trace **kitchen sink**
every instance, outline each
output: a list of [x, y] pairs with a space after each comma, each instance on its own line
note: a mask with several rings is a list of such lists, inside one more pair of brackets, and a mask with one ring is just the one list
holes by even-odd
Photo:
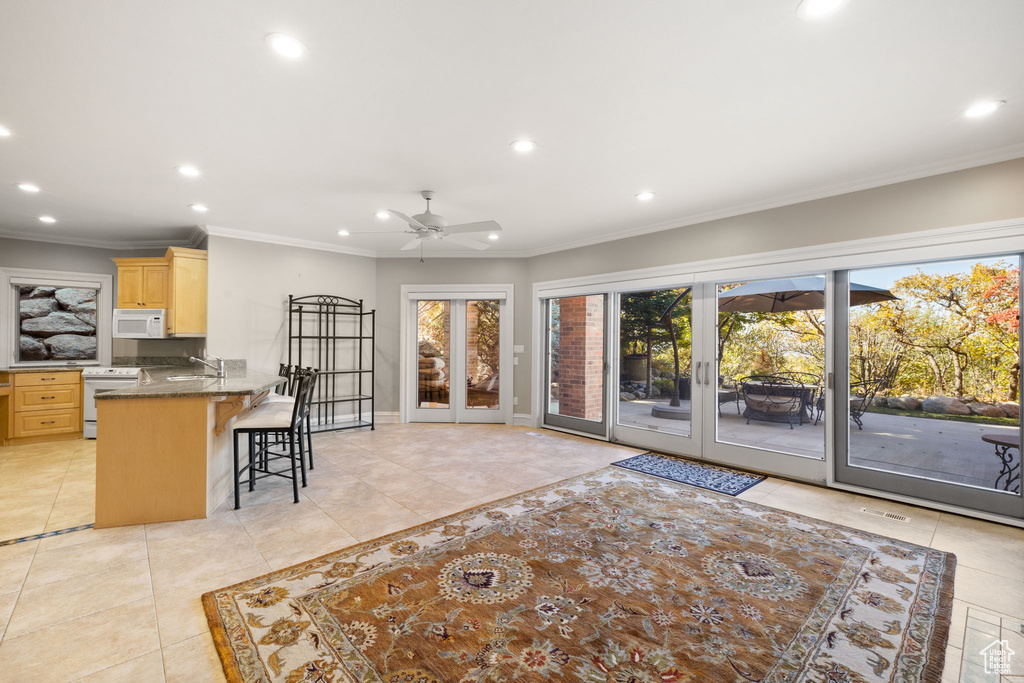
[[195, 375], [186, 375], [170, 376], [163, 378], [169, 381], [189, 381], [200, 380], [217, 379], [216, 375], [200, 374]]

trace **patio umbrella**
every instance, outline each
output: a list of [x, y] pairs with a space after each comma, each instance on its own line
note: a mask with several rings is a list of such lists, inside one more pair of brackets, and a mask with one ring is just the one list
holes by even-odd
[[[782, 312], [823, 309], [825, 305], [825, 278], [820, 275], [775, 280], [751, 282], [744, 284], [719, 294], [719, 310], [723, 312]], [[856, 283], [850, 283], [850, 305], [853, 306], [899, 299], [888, 290]]]

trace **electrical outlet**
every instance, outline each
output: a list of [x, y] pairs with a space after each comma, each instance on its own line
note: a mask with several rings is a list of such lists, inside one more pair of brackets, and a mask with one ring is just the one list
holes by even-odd
[[519, 362], [519, 358], [518, 357], [514, 357], [513, 360], [513, 364], [514, 366], [518, 366]]
[[513, 406], [517, 406], [518, 404], [518, 397], [513, 397]]

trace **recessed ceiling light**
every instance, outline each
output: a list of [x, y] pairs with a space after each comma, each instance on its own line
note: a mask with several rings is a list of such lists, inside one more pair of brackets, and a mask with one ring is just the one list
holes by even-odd
[[276, 52], [281, 55], [290, 59], [299, 59], [306, 55], [308, 49], [306, 45], [296, 38], [290, 35], [282, 33], [271, 33], [265, 37], [266, 43]]
[[643, 191], [635, 195], [635, 198], [640, 201], [647, 201], [652, 200], [655, 196], [654, 192], [647, 191]]
[[500, 239], [498, 234], [490, 234], [488, 237], [488, 239], [492, 240], [492, 241]]
[[12, 135], [10, 130], [4, 126], [0, 124], [0, 137], [9, 137]]
[[390, 214], [385, 210], [380, 210], [374, 214], [376, 218], [383, 220], [390, 218]]
[[208, 211], [208, 207], [204, 205], [200, 204], [193, 204], [189, 205], [191, 209], [197, 212], [204, 213]]
[[39, 217], [39, 221], [43, 222], [44, 223], [55, 223], [56, 219], [51, 216], [45, 215]]
[[348, 236], [350, 235], [349, 231], [344, 229], [340, 229], [337, 234], [341, 236]]
[[39, 187], [31, 183], [19, 183], [17, 185], [18, 189], [28, 193], [36, 193], [40, 191]]
[[1005, 104], [1004, 100], [988, 100], [978, 102], [972, 105], [962, 113], [964, 116], [972, 118], [984, 116], [993, 112]]
[[522, 153], [528, 153], [533, 151], [537, 148], [537, 143], [531, 140], [525, 139], [515, 141], [510, 145], [514, 151]]
[[845, 4], [846, 0], [802, 0], [797, 9], [798, 15], [805, 19], [816, 19], [832, 13], [838, 10], [841, 6]]
[[176, 167], [176, 170], [182, 175], [189, 177], [199, 177], [202, 173], [197, 167], [190, 165], [183, 165]]

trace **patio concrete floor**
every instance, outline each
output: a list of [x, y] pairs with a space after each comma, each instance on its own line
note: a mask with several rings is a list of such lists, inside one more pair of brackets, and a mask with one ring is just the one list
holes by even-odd
[[[860, 431], [851, 420], [851, 465], [866, 467], [985, 488], [993, 488], [1001, 466], [992, 445], [981, 440], [981, 435], [993, 433], [1015, 434], [1017, 428], [973, 423], [867, 413], [862, 418], [864, 428]], [[788, 424], [751, 420], [749, 425], [737, 412], [734, 402], [721, 405], [722, 416], [718, 421], [718, 440], [723, 442], [821, 458], [824, 452], [824, 423], [807, 422], [790, 430]], [[689, 435], [691, 422], [652, 417], [651, 407], [666, 400], [619, 401], [619, 424], [656, 430], [660, 432]], [[690, 401], [681, 401], [682, 406], [689, 407]]]

